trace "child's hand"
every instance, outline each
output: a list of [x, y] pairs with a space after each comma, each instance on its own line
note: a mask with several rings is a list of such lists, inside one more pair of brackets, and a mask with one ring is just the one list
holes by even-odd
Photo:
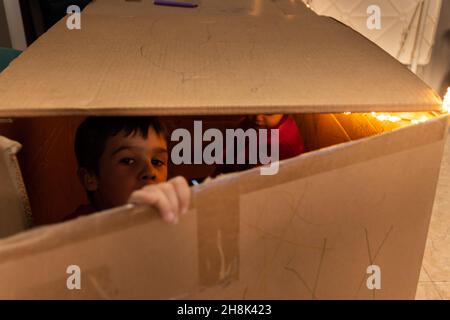
[[187, 181], [182, 177], [177, 177], [166, 182], [147, 186], [139, 190], [132, 193], [128, 202], [137, 205], [146, 205], [151, 206], [157, 209], [162, 219], [169, 223], [177, 223], [179, 216], [187, 213], [190, 202], [191, 192]]

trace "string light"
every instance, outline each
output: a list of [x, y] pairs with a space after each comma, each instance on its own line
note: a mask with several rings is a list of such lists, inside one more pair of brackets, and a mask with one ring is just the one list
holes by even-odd
[[442, 109], [443, 109], [444, 112], [449, 113], [450, 113], [450, 86], [447, 90], [447, 92], [444, 98], [443, 105]]
[[429, 120], [429, 118], [425, 116], [422, 116], [418, 119], [412, 119], [411, 122], [413, 124], [417, 124], [425, 122], [428, 120]]
[[370, 114], [378, 120], [381, 121], [386, 121], [393, 122], [393, 123], [401, 121], [402, 119], [401, 117], [388, 114], [380, 113], [382, 114], [378, 114], [375, 112], [373, 112]]
[[311, 9], [312, 11], [313, 9], [311, 4], [312, 0], [303, 0], [303, 1], [307, 8]]
[[[425, 122], [433, 118], [433, 115], [430, 114], [429, 116], [423, 114], [419, 115], [415, 113], [399, 113], [393, 114], [383, 113], [371, 112], [370, 115], [376, 119], [381, 122], [388, 122], [397, 123], [401, 121], [406, 123], [408, 122], [412, 124], [417, 124]], [[352, 115], [352, 112], [344, 112], [341, 114], [348, 115]], [[448, 99], [450, 99], [450, 94], [447, 94], [447, 108], [449, 103]]]

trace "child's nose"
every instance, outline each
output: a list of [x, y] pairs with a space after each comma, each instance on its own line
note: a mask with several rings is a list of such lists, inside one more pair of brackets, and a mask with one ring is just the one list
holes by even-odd
[[157, 178], [156, 177], [154, 174], [150, 173], [147, 173], [143, 175], [142, 174], [141, 180], [147, 182], [153, 181]]
[[150, 161], [149, 163], [146, 163], [140, 175], [140, 179], [139, 180], [145, 184], [151, 183], [152, 181], [156, 180], [155, 170], [154, 169]]

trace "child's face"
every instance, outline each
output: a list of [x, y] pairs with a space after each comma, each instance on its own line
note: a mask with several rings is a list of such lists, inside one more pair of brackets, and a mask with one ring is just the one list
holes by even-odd
[[263, 114], [257, 114], [259, 115], [249, 116], [249, 118], [257, 127], [269, 129], [277, 127], [283, 117], [283, 114], [271, 114], [267, 115]]
[[106, 144], [105, 150], [99, 161], [99, 174], [97, 178], [97, 188], [96, 196], [99, 206], [103, 209], [111, 208], [125, 204], [132, 192], [141, 188], [146, 185], [159, 183], [167, 180], [168, 170], [167, 164], [168, 160], [167, 142], [165, 138], [157, 134], [153, 128], [149, 128], [147, 138], [143, 138], [140, 134], [136, 134], [127, 136], [122, 132], [109, 139]]

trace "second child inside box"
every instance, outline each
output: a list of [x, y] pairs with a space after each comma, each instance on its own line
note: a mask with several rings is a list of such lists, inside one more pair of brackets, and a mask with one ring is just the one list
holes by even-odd
[[[278, 160], [283, 160], [295, 157], [306, 152], [304, 141], [300, 131], [292, 115], [284, 114], [258, 114], [256, 115], [250, 115], [245, 117], [239, 122], [238, 127], [245, 131], [252, 129], [256, 130], [265, 129], [269, 131], [267, 135], [267, 142], [266, 150], [272, 150], [272, 145], [277, 142], [272, 140], [270, 130], [278, 130]], [[255, 164], [251, 164], [249, 152], [249, 142], [246, 140], [246, 144], [234, 151], [234, 160], [231, 164], [227, 162], [227, 150], [224, 150], [223, 159], [224, 165], [217, 165], [215, 175], [240, 171], [247, 170], [263, 164], [259, 162]], [[239, 164], [238, 158], [245, 158], [245, 164]], [[258, 147], [260, 142], [257, 134], [258, 140]]]

